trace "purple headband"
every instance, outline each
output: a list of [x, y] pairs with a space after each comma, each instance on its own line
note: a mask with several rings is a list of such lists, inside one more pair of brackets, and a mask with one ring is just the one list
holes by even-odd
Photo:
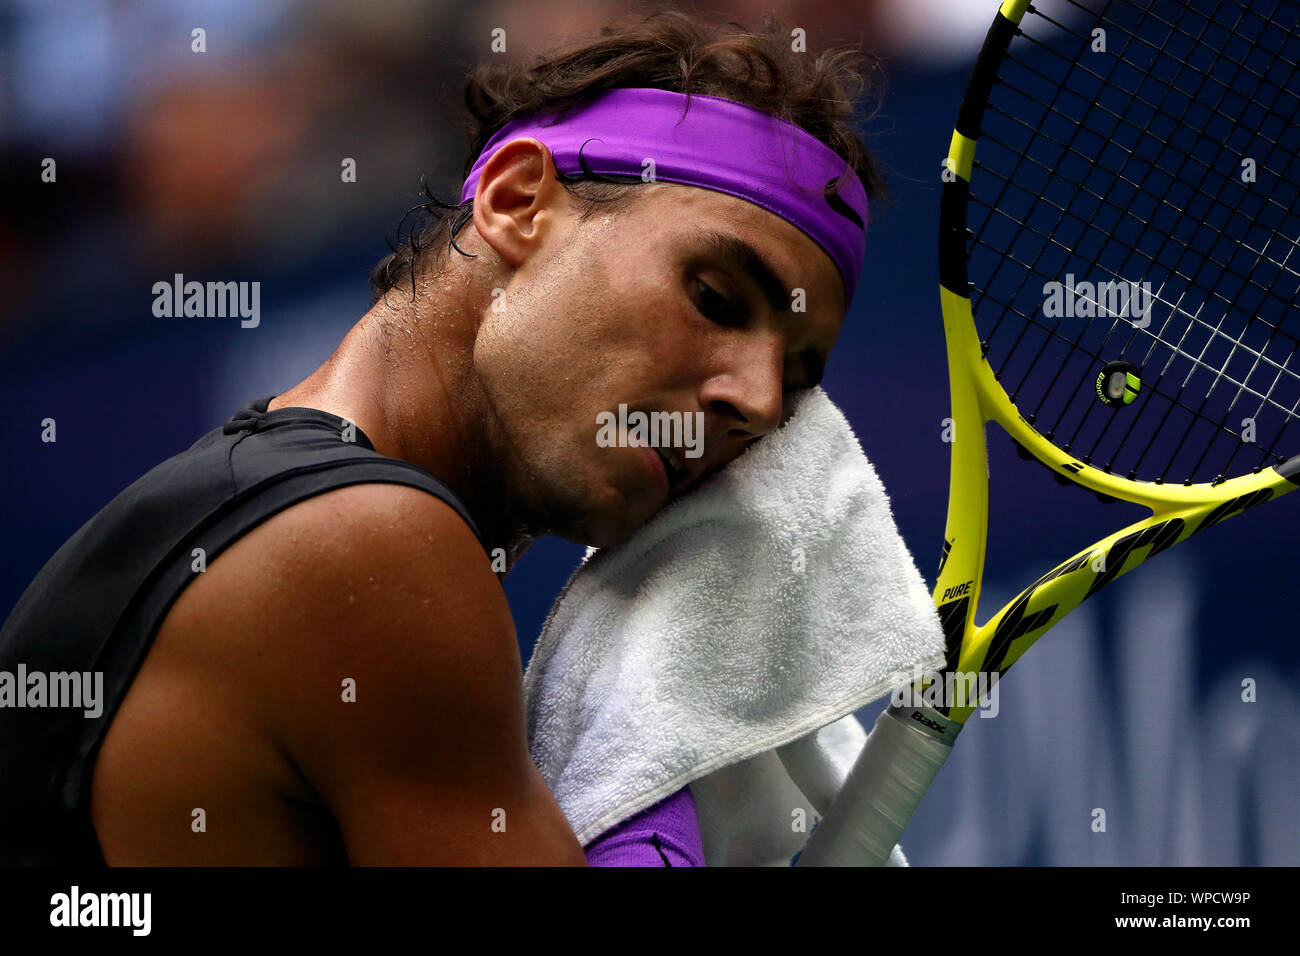
[[556, 110], [509, 122], [490, 139], [475, 162], [463, 186], [461, 202], [473, 198], [483, 166], [502, 145], [517, 138], [535, 138], [548, 147], [558, 171], [565, 174], [642, 175], [644, 160], [653, 159], [654, 179], [713, 190], [747, 200], [787, 220], [819, 244], [834, 261], [842, 277], [848, 309], [863, 262], [868, 205], [864, 186], [842, 157], [804, 129], [749, 106], [722, 98], [693, 93], [687, 113], [687, 95], [656, 89], [623, 88], [607, 91], [556, 121]]

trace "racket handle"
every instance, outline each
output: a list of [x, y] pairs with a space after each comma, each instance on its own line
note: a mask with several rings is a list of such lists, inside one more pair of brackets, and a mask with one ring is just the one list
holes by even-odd
[[961, 725], [926, 706], [889, 707], [879, 716], [854, 766], [795, 864], [799, 866], [883, 866], [950, 752]]

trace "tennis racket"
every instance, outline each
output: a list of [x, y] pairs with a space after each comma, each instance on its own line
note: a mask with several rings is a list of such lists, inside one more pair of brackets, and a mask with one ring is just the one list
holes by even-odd
[[[798, 865], [878, 865], [884, 863], [987, 687], [1079, 603], [1157, 554], [1224, 521], [1282, 496], [1300, 484], [1297, 418], [1300, 394], [1298, 290], [1300, 286], [1300, 0], [1005, 0], [988, 32], [962, 101], [943, 174], [939, 252], [940, 293], [950, 376], [952, 443], [948, 518], [934, 597], [947, 640], [944, 673], [918, 681], [881, 714], [845, 784], [798, 859]], [[984, 623], [976, 624], [988, 524], [987, 422], [994, 422], [1063, 485], [1145, 507], [1151, 515], [1111, 534], [1052, 568]]]

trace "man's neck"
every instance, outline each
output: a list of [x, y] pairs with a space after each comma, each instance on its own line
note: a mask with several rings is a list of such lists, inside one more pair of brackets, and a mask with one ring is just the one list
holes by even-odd
[[390, 298], [401, 302], [396, 309], [378, 302], [351, 331], [329, 359], [308, 378], [272, 401], [269, 409], [291, 406], [318, 408], [354, 422], [365, 433], [380, 454], [418, 464], [445, 484], [472, 514], [495, 565], [499, 556], [508, 570], [531, 542], [522, 519], [511, 505], [508, 469], [495, 461], [485, 400], [472, 374], [472, 349], [478, 319], [467, 294], [459, 308], [442, 303], [421, 307], [419, 298], [394, 294]]

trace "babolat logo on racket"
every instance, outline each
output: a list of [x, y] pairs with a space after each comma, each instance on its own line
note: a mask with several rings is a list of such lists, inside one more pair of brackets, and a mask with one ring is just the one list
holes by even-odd
[[934, 731], [942, 735], [947, 735], [947, 728], [943, 725], [926, 717], [919, 711], [913, 711], [911, 714], [911, 719], [928, 727]]
[[1122, 361], [1114, 361], [1107, 364], [1098, 375], [1096, 382], [1096, 391], [1099, 398], [1103, 403], [1111, 407], [1124, 407], [1131, 404], [1137, 397], [1141, 390], [1141, 370], [1130, 363]]

